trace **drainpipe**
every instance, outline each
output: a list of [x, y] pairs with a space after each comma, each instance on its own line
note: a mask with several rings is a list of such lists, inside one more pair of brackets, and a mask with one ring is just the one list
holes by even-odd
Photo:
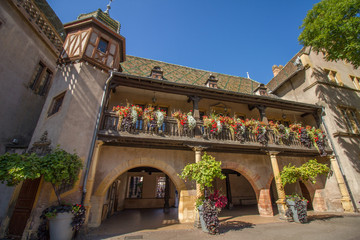
[[329, 136], [328, 138], [330, 142], [330, 143], [335, 155], [335, 158], [339, 166], [341, 174], [342, 174], [345, 184], [350, 196], [353, 207], [355, 212], [358, 212], [357, 205], [356, 207], [355, 201], [353, 197], [353, 195], [349, 186], [346, 178], [344, 174], [342, 168], [340, 160], [339, 162], [339, 157], [336, 150], [334, 143], [331, 137], [330, 136], [329, 131], [323, 117], [324, 112], [325, 114], [324, 108], [322, 105], [321, 112], [321, 120], [324, 126], [326, 133], [327, 136]]
[[93, 156], [95, 143], [97, 138], [97, 133], [99, 128], [100, 120], [104, 104], [105, 104], [105, 98], [107, 90], [109, 83], [113, 76], [114, 71], [110, 70], [110, 75], [106, 81], [104, 86], [102, 98], [101, 102], [97, 116], [95, 128], [94, 130], [92, 139], [88, 156], [87, 161], [84, 178], [83, 185], [83, 190], [82, 195], [81, 202], [82, 206], [84, 202], [87, 189], [86, 189], [89, 172]]

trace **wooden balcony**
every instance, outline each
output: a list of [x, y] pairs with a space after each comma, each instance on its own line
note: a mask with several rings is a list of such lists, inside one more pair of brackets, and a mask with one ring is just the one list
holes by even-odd
[[[292, 155], [300, 153], [307, 155], [319, 155], [318, 151], [313, 145], [309, 148], [304, 146], [292, 133], [288, 139], [281, 141], [270, 129], [266, 133], [267, 143], [259, 143], [255, 134], [251, 132], [247, 131], [241, 136], [234, 136], [228, 128], [224, 127], [220, 134], [212, 133], [207, 129], [202, 126], [202, 121], [198, 122], [196, 128], [191, 131], [186, 124], [179, 130], [178, 125], [176, 120], [172, 118], [167, 117], [161, 127], [157, 127], [155, 122], [152, 124], [144, 124], [144, 120], [137, 120], [136, 124], [127, 124], [131, 127], [126, 127], [126, 124], [118, 124], [119, 119], [114, 112], [109, 112], [104, 115], [101, 127], [98, 133], [99, 139], [109, 143], [123, 145], [147, 147], [160, 147], [182, 149], [189, 149], [188, 146], [203, 146], [208, 147], [214, 151], [241, 152], [251, 152], [264, 153], [267, 151], [279, 151], [286, 155]], [[332, 151], [326, 146], [326, 152], [330, 153]]]

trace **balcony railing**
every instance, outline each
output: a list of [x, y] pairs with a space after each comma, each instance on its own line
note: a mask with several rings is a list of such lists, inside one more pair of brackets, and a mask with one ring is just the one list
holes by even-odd
[[[230, 143], [250, 144], [252, 145], [256, 144], [261, 145], [280, 145], [298, 148], [306, 148], [291, 132], [287, 139], [280, 139], [272, 130], [268, 130], [265, 135], [266, 142], [260, 143], [258, 136], [254, 133], [247, 131], [243, 134], [240, 135], [232, 134], [230, 130], [224, 126], [221, 132], [217, 134], [210, 131], [202, 126], [202, 122], [197, 122], [196, 128], [192, 130], [189, 129], [186, 124], [180, 129], [178, 127], [177, 120], [167, 117], [161, 127], [157, 127], [155, 123], [151, 123], [145, 124], [145, 120], [137, 120], [135, 124], [128, 124], [129, 128], [124, 124], [118, 124], [119, 118], [114, 112], [109, 112], [105, 114], [101, 130], [99, 131], [114, 132], [118, 132], [120, 135], [125, 134], [141, 134], [165, 137], [168, 139], [191, 138], [197, 139], [202, 141]], [[312, 145], [310, 149], [315, 149]]]

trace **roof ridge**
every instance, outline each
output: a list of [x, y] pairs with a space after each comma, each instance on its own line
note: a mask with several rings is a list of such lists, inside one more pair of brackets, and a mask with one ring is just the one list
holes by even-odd
[[220, 73], [213, 71], [205, 70], [192, 67], [185, 66], [178, 64], [170, 63], [158, 60], [151, 59], [147, 58], [141, 57], [130, 55], [127, 54], [127, 56], [133, 57], [135, 58], [139, 58], [147, 60], [154, 61], [166, 64], [175, 65], [173, 66], [178, 66], [186, 68], [191, 69], [198, 71], [202, 71], [211, 73], [224, 75], [227, 76], [239, 78], [243, 79], [247, 79], [257, 83], [261, 83], [257, 81], [250, 78], [249, 78], [238, 76], [228, 74]]
[[[306, 48], [304, 47], [302, 47], [297, 53], [290, 58], [290, 60], [288, 60], [288, 61], [279, 72], [278, 74], [283, 71], [287, 65], [291, 62], [292, 59], [302, 51]], [[275, 76], [267, 83], [271, 83], [269, 82], [271, 81], [277, 76]]]

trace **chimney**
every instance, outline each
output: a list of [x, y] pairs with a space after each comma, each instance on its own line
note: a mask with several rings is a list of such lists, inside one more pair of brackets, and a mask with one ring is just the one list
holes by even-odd
[[282, 65], [276, 66], [278, 65], [273, 65], [272, 70], [275, 78], [276, 74], [277, 76], [278, 74], [283, 68], [283, 66]]

